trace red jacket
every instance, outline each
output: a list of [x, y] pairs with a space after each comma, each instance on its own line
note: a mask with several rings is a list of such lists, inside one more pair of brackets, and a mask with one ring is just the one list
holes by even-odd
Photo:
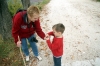
[[56, 38], [53, 33], [54, 32], [51, 32], [47, 34], [54, 36], [53, 41], [51, 43], [50, 40], [48, 40], [46, 41], [50, 49], [55, 57], [58, 57], [63, 55], [63, 37], [61, 38]]
[[[26, 22], [25, 21], [23, 18], [24, 15], [27, 15], [25, 10], [22, 14], [22, 12], [17, 13], [13, 18], [12, 21], [13, 21], [12, 30], [12, 35], [14, 38], [15, 44], [16, 42], [17, 44], [18, 38], [19, 35], [20, 39], [25, 38], [27, 38], [34, 34], [36, 32], [43, 40], [45, 36], [45, 35], [40, 26], [40, 22], [38, 18], [38, 20], [34, 22], [34, 27], [32, 22], [29, 23], [29, 24]], [[25, 19], [26, 19], [26, 18], [25, 17]]]

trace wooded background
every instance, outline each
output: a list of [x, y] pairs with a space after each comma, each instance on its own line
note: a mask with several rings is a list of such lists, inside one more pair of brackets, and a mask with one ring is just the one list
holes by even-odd
[[[11, 33], [12, 23], [12, 16], [14, 15], [11, 15], [10, 10], [9, 11], [7, 0], [0, 0], [0, 38], [2, 38], [2, 40], [7, 40], [11, 38], [12, 37]], [[21, 0], [22, 6], [25, 10], [26, 8], [27, 10], [28, 6], [30, 6], [30, 0]], [[12, 4], [14, 3], [9, 3]], [[14, 5], [13, 7], [15, 7]], [[11, 6], [11, 8], [12, 8], [12, 7]]]

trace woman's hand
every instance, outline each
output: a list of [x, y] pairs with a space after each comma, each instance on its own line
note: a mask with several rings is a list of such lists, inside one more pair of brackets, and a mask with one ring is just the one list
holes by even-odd
[[21, 41], [18, 41], [17, 43], [17, 47], [21, 47]]

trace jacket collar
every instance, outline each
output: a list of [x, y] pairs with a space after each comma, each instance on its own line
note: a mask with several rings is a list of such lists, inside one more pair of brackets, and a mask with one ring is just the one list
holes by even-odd
[[28, 19], [27, 14], [26, 12], [23, 16], [23, 19], [25, 23], [28, 23]]

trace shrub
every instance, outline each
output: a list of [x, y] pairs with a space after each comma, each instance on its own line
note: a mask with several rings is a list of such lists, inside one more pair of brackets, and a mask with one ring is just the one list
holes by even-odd
[[50, 0], [44, 0], [42, 1], [37, 3], [36, 5], [41, 11], [43, 7], [48, 3], [49, 3]]
[[22, 5], [20, 0], [9, 0], [7, 1], [8, 5], [8, 8], [11, 14], [12, 17], [20, 7], [21, 9], [22, 7]]
[[100, 1], [100, 0], [96, 0], [99, 1]]
[[91, 0], [94, 1], [99, 1], [100, 3], [100, 0]]

